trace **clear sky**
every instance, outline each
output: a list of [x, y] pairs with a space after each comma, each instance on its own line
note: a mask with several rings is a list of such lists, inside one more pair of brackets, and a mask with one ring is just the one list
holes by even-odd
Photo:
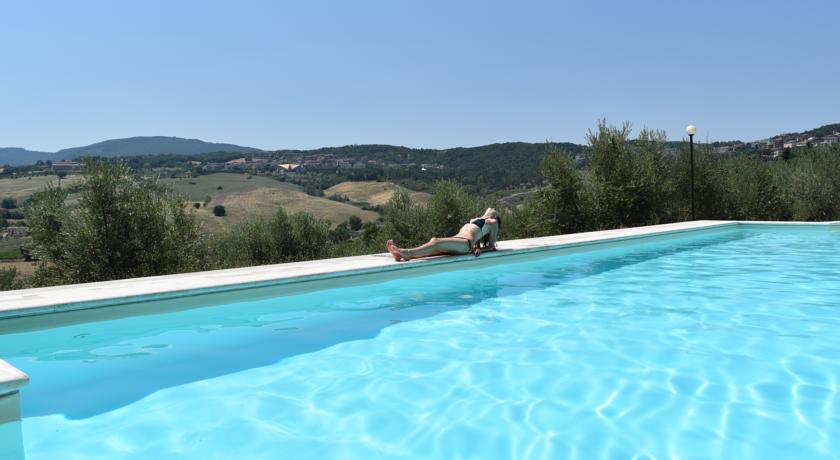
[[271, 149], [383, 143], [422, 147], [472, 146], [505, 141], [584, 141], [584, 134], [602, 117], [615, 124], [627, 119], [636, 126], [665, 129], [671, 139], [681, 139], [687, 124], [696, 123], [700, 140], [755, 139], [840, 121], [840, 3], [836, 0], [763, 1], [595, 0], [564, 1], [420, 0], [190, 1], [186, 0], [102, 1], [25, 1], [0, 2], [0, 145], [48, 151], [134, 135], [171, 135]]

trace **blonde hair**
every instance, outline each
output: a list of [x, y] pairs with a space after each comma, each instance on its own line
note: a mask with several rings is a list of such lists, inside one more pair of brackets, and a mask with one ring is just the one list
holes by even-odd
[[482, 217], [487, 218], [494, 218], [494, 219], [498, 218], [499, 214], [495, 208], [487, 208], [487, 209]]

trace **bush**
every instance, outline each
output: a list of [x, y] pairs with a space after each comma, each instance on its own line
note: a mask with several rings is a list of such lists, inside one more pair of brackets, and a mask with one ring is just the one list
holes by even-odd
[[250, 219], [220, 235], [213, 241], [211, 249], [214, 253], [214, 264], [218, 267], [229, 267], [271, 264], [320, 258], [327, 252], [330, 233], [328, 225], [304, 212], [299, 212], [289, 216], [281, 207], [271, 219]]
[[18, 209], [4, 209], [0, 208], [0, 218], [9, 219], [13, 219], [17, 220], [24, 219], [24, 214]]
[[478, 205], [466, 192], [463, 188], [453, 182], [438, 182], [434, 188], [433, 194], [426, 206], [414, 204], [409, 196], [404, 190], [397, 191], [383, 209], [383, 217], [384, 227], [382, 232], [377, 231], [376, 235], [393, 239], [400, 246], [415, 246], [426, 242], [432, 237], [453, 236], [468, 219], [482, 214], [483, 207]]
[[306, 184], [308, 185], [303, 186], [303, 191], [307, 194], [317, 197], [322, 197], [325, 195], [324, 194], [323, 190], [313, 185]]
[[334, 244], [345, 242], [350, 240], [351, 236], [350, 229], [347, 222], [342, 222], [330, 231], [329, 240]]
[[415, 246], [427, 241], [432, 236], [430, 223], [427, 217], [426, 209], [413, 203], [407, 192], [399, 189], [391, 198], [383, 210], [384, 234], [395, 241], [398, 246]]
[[840, 148], [834, 148], [815, 151], [792, 161], [789, 183], [787, 190], [793, 219], [805, 221], [831, 221], [840, 220], [840, 181], [836, 178], [840, 177]]
[[587, 199], [583, 189], [582, 178], [580, 172], [576, 170], [574, 162], [569, 152], [558, 150], [552, 145], [548, 145], [548, 151], [541, 167], [547, 186], [537, 192], [527, 205], [526, 212], [513, 211], [516, 215], [510, 216], [515, 225], [523, 225], [525, 236], [537, 236], [577, 232], [585, 229], [587, 224], [587, 216], [583, 213], [589, 209]]
[[425, 219], [430, 223], [429, 234], [426, 239], [433, 236], [451, 236], [457, 233], [469, 218], [482, 215], [483, 211], [473, 198], [467, 194], [463, 188], [451, 181], [444, 181], [436, 184], [432, 196], [426, 206]]
[[16, 199], [7, 197], [2, 199], [2, 202], [0, 202], [0, 207], [7, 209], [13, 209], [18, 207]]
[[16, 268], [12, 267], [10, 268], [0, 268], [0, 291], [5, 291], [9, 290], [18, 289], [22, 287], [22, 286], [18, 278], [18, 272]]
[[226, 216], [226, 210], [224, 206], [222, 205], [217, 205], [215, 206], [214, 206], [212, 211], [215, 217], [222, 217]]
[[355, 215], [351, 215], [347, 222], [349, 226], [350, 230], [357, 231], [361, 230], [363, 223], [361, 218]]
[[196, 220], [184, 207], [182, 201], [171, 195], [152, 181], [143, 181], [133, 176], [125, 163], [112, 164], [87, 161], [85, 175], [79, 188], [78, 205], [70, 206], [66, 205], [67, 190], [50, 187], [34, 195], [25, 212], [32, 235], [32, 255], [40, 261], [35, 274], [36, 284], [77, 283], [176, 273], [204, 268], [203, 239]]
[[193, 205], [194, 208], [196, 209], [200, 209], [201, 207], [201, 203], [197, 202], [196, 201]]

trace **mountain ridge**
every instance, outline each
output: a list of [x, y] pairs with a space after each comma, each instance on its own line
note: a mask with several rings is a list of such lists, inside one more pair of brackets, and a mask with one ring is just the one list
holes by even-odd
[[19, 166], [33, 164], [39, 161], [49, 161], [72, 160], [85, 156], [111, 157], [144, 155], [151, 154], [170, 154], [187, 155], [217, 152], [259, 152], [261, 149], [233, 144], [208, 142], [198, 139], [193, 139], [168, 136], [136, 136], [127, 138], [111, 139], [84, 146], [63, 149], [56, 152], [46, 152], [34, 151], [18, 147], [0, 147], [0, 165]]
[[[203, 140], [170, 136], [134, 136], [134, 137], [105, 140], [85, 146], [68, 148], [53, 152], [34, 151], [19, 147], [0, 147], [0, 165], [20, 166], [34, 164], [38, 161], [74, 160], [82, 156], [114, 157], [164, 154], [191, 155], [218, 152], [244, 153], [265, 151], [261, 149], [233, 144], [207, 142]], [[544, 143], [535, 143], [512, 141], [471, 147], [457, 147], [440, 149], [426, 148], [412, 148], [393, 145], [371, 144], [324, 147], [309, 149], [284, 149], [270, 150], [275, 152], [322, 153], [344, 149], [362, 147], [367, 150], [385, 149], [391, 151], [420, 151], [444, 153], [450, 152], [469, 151], [470, 149], [517, 144], [541, 145]], [[833, 123], [799, 133], [788, 133], [778, 134], [769, 138], [811, 135], [824, 135], [840, 129], [840, 123]], [[559, 143], [570, 147], [581, 145], [572, 143]]]

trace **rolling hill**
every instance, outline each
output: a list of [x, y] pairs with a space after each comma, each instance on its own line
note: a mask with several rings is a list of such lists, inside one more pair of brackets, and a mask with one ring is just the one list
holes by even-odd
[[36, 163], [39, 160], [43, 161], [52, 160], [55, 154], [47, 152], [32, 151], [23, 148], [13, 147], [0, 148], [0, 165], [7, 165], [16, 166], [32, 164]]
[[174, 137], [154, 136], [150, 137], [137, 137], [108, 140], [85, 146], [65, 149], [58, 151], [56, 155], [69, 159], [81, 156], [96, 156], [105, 157], [126, 156], [150, 154], [175, 154], [190, 155], [222, 151], [231, 152], [252, 152], [261, 150], [255, 148], [223, 143], [212, 143], [199, 140]]
[[70, 160], [85, 156], [113, 157], [162, 154], [192, 155], [215, 152], [255, 152], [261, 149], [232, 144], [207, 142], [197, 139], [188, 139], [175, 137], [155, 136], [142, 136], [129, 138], [108, 140], [84, 146], [63, 149], [53, 153], [32, 151], [26, 149], [14, 147], [8, 148], [0, 148], [0, 165], [7, 165], [16, 166], [33, 164], [39, 160], [44, 161]]
[[[306, 194], [296, 185], [278, 181], [262, 176], [253, 176], [250, 180], [246, 174], [218, 173], [192, 178], [160, 179], [160, 181], [191, 202], [202, 202], [209, 197], [211, 201], [197, 210], [190, 205], [190, 209], [209, 232], [218, 232], [252, 217], [267, 217], [273, 215], [280, 206], [290, 213], [303, 210], [318, 218], [326, 220], [334, 224], [342, 222], [354, 215], [359, 217], [364, 221], [374, 221], [380, 216], [376, 213], [348, 204]], [[224, 217], [215, 217], [212, 213], [212, 208], [217, 205], [224, 206], [228, 214]]]
[[357, 203], [367, 203], [374, 206], [384, 206], [398, 190], [406, 191], [415, 203], [426, 203], [430, 197], [428, 193], [412, 191], [391, 182], [361, 181], [356, 182], [343, 182], [324, 190], [325, 196], [337, 195], [346, 197]]

